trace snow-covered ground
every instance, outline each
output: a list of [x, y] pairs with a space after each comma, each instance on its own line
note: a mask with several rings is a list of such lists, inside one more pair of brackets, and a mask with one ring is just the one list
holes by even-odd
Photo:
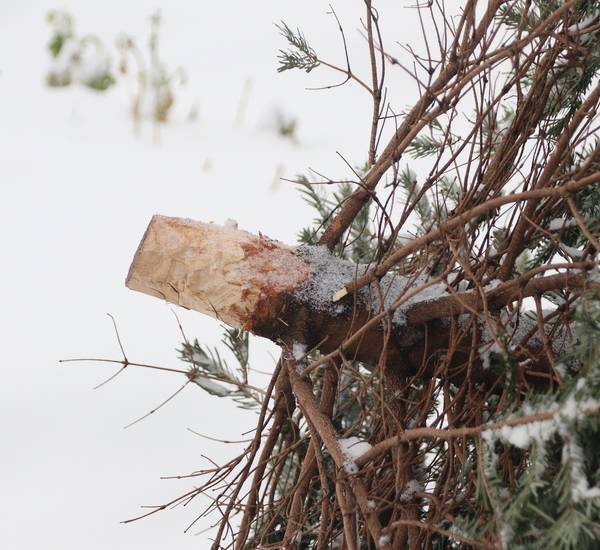
[[[351, 84], [333, 91], [307, 92], [305, 87], [336, 83], [339, 77], [321, 68], [312, 73], [276, 73], [276, 51], [285, 45], [273, 25], [281, 19], [304, 30], [316, 50], [343, 64], [343, 50], [326, 2], [195, 2], [172, 0], [167, 2], [64, 0], [59, 4], [43, 0], [6, 0], [0, 4], [0, 226], [2, 307], [0, 317], [2, 376], [0, 387], [0, 548], [26, 550], [207, 548], [210, 532], [183, 535], [183, 528], [206, 506], [206, 499], [127, 526], [119, 522], [140, 513], [139, 505], [158, 505], [188, 490], [194, 480], [160, 480], [160, 476], [189, 473], [207, 464], [201, 453], [221, 463], [237, 450], [193, 435], [186, 428], [224, 439], [237, 439], [254, 424], [254, 416], [192, 385], [159, 412], [126, 431], [122, 427], [153, 408], [184, 382], [175, 375], [132, 369], [98, 391], [91, 390], [116, 368], [90, 363], [59, 365], [59, 358], [120, 356], [107, 311], [115, 316], [129, 359], [180, 368], [174, 349], [182, 340], [169, 305], [126, 289], [123, 283], [130, 261], [151, 215], [157, 213], [221, 222], [233, 217], [242, 228], [294, 244], [298, 230], [314, 216], [291, 185], [277, 180], [279, 176], [292, 177], [312, 167], [335, 178], [350, 175], [337, 150], [354, 165], [363, 163], [366, 155], [371, 108], [368, 94]], [[190, 80], [179, 96], [172, 121], [161, 130], [160, 145], [153, 144], [151, 124], [144, 125], [140, 136], [134, 136], [129, 115], [130, 90], [122, 83], [103, 94], [80, 88], [48, 89], [43, 79], [49, 64], [46, 46], [50, 34], [44, 18], [50, 8], [70, 10], [79, 34], [96, 33], [111, 45], [122, 30], [146, 42], [149, 14], [162, 7], [161, 52], [171, 67], [182, 65]], [[334, 4], [349, 36], [355, 68], [368, 79], [364, 44], [357, 31], [365, 7], [359, 0]], [[415, 13], [390, 0], [380, 3], [391, 39], [410, 41]], [[217, 322], [192, 312], [178, 310], [187, 334], [209, 345], [218, 345], [222, 333]], [[299, 118], [298, 145], [278, 136], [272, 127], [276, 110]], [[272, 369], [276, 347], [254, 339], [252, 365], [267, 372]], [[251, 82], [244, 124], [236, 128], [233, 123], [245, 82]], [[395, 87], [399, 110], [411, 100], [412, 84]], [[195, 104], [199, 117], [191, 123], [185, 116]], [[201, 532], [211, 524], [202, 520], [190, 533]], [[408, 80], [398, 72], [391, 78]]]

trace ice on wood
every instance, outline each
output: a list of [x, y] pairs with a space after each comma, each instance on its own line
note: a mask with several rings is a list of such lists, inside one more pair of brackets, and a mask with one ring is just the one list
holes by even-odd
[[[345, 284], [367, 273], [373, 266], [365, 264], [355, 264], [332, 255], [325, 246], [304, 246], [299, 249], [299, 254], [312, 266], [313, 276], [294, 293], [299, 302], [308, 304], [313, 310], [326, 312], [333, 316], [339, 315], [347, 310], [347, 306], [337, 300], [346, 296]], [[392, 314], [393, 322], [401, 327], [406, 324], [406, 313], [415, 304], [436, 299], [447, 294], [446, 284], [440, 283], [430, 284], [427, 274], [421, 274], [412, 277], [391, 273], [382, 277], [379, 281], [357, 291], [356, 298], [360, 304], [370, 308], [374, 314], [386, 310], [405, 295], [411, 295]]]
[[325, 246], [303, 246], [298, 249], [299, 254], [312, 268], [313, 276], [294, 292], [294, 296], [299, 302], [307, 304], [312, 310], [326, 312], [337, 316], [346, 309], [342, 304], [336, 304], [333, 300], [334, 293], [355, 277], [364, 273], [364, 269], [340, 258], [333, 256]]

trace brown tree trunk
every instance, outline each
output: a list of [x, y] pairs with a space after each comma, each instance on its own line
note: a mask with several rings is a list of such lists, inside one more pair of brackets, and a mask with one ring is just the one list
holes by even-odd
[[[365, 288], [336, 302], [333, 296], [349, 281], [365, 272], [365, 268], [333, 257], [323, 246], [293, 248], [260, 235], [256, 236], [233, 227], [157, 215], [153, 217], [135, 255], [125, 284], [130, 288], [203, 313], [288, 347], [296, 356], [316, 347], [324, 354], [341, 352], [347, 359], [354, 359], [373, 365], [384, 364], [400, 376], [418, 375], [433, 377], [431, 356], [436, 353], [448, 354], [452, 317], [482, 309], [482, 297], [478, 291], [448, 292], [444, 284], [419, 281], [393, 273]], [[488, 292], [485, 306], [499, 308], [520, 297], [536, 294], [552, 283], [578, 285], [577, 275], [559, 275], [499, 285]], [[452, 345], [449, 375], [462, 381], [472, 344], [470, 330], [466, 330], [459, 346]], [[528, 370], [547, 371], [547, 364], [540, 341], [534, 339], [528, 344]], [[491, 369], [473, 369], [473, 379], [493, 384], [496, 379]]]

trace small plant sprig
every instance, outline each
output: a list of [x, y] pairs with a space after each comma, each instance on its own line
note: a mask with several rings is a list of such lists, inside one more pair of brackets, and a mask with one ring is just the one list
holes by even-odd
[[[424, 192], [415, 205], [415, 212], [418, 217], [418, 229], [421, 233], [426, 231], [430, 222], [433, 217], [433, 211], [427, 196]], [[399, 182], [406, 192], [409, 201], [413, 200], [419, 195], [421, 190], [417, 180], [417, 176], [407, 165], [399, 175]]]
[[75, 34], [73, 17], [67, 12], [61, 11], [49, 11], [47, 20], [52, 29], [53, 34], [48, 44], [48, 49], [52, 59], [52, 65], [46, 77], [48, 87], [66, 87], [76, 82], [97, 91], [105, 91], [117, 82], [111, 71], [111, 60], [104, 44], [97, 36], [91, 34], [80, 37]]
[[[330, 196], [318, 189], [317, 184], [304, 175], [299, 175], [294, 182], [299, 186], [299, 190], [305, 202], [316, 211], [317, 216], [313, 220], [313, 227], [303, 228], [298, 235], [298, 241], [303, 244], [316, 245], [320, 235], [327, 226], [333, 213], [352, 193], [354, 189], [352, 183], [345, 181], [339, 182], [336, 189]], [[377, 239], [371, 223], [371, 210], [372, 202], [370, 199], [357, 215], [344, 237], [334, 251], [335, 255], [355, 261], [366, 262], [371, 261], [377, 245]], [[355, 170], [360, 177], [364, 169], [359, 168]]]
[[47, 23], [52, 26], [53, 34], [48, 44], [48, 48], [53, 58], [57, 58], [59, 55], [65, 43], [72, 38], [74, 33], [73, 28], [74, 25], [72, 16], [68, 12], [52, 10], [47, 15]]
[[313, 48], [310, 46], [302, 32], [298, 29], [294, 32], [283, 20], [277, 27], [281, 34], [288, 42], [292, 49], [284, 50], [279, 50], [278, 59], [280, 64], [276, 71], [281, 72], [292, 69], [299, 69], [304, 70], [309, 73], [320, 64], [320, 62]]
[[238, 373], [236, 374], [221, 357], [217, 349], [212, 350], [202, 347], [196, 338], [193, 342], [183, 341], [182, 346], [178, 351], [180, 359], [191, 367], [187, 378], [212, 395], [218, 397], [230, 397], [242, 409], [253, 409], [260, 406], [263, 398], [262, 391], [248, 384], [248, 362], [249, 340], [248, 333], [239, 329], [225, 328], [225, 333], [222, 341], [232, 352], [238, 363]]
[[430, 135], [417, 135], [407, 148], [407, 151], [414, 159], [423, 158], [438, 154], [444, 148], [450, 146], [456, 143], [460, 140], [459, 136], [454, 135], [450, 133], [445, 132], [440, 123], [436, 119], [429, 124], [430, 131]]
[[117, 38], [117, 48], [121, 54], [120, 69], [121, 74], [127, 74], [130, 70], [132, 59], [135, 66], [136, 89], [133, 97], [131, 110], [136, 134], [140, 131], [141, 121], [147, 109], [154, 123], [154, 139], [158, 142], [159, 132], [159, 125], [168, 122], [172, 108], [175, 102], [175, 85], [185, 85], [187, 80], [186, 73], [182, 67], [177, 67], [173, 71], [169, 71], [165, 63], [161, 60], [159, 46], [161, 18], [160, 12], [156, 11], [150, 18], [150, 35], [147, 55], [139, 48], [134, 38], [124, 33]]
[[243, 379], [246, 383], [248, 379], [249, 355], [249, 332], [236, 328], [224, 327], [225, 332], [222, 341], [235, 357], [239, 365], [239, 369]]
[[275, 112], [275, 122], [276, 126], [277, 134], [282, 137], [288, 139], [294, 143], [297, 143], [297, 138], [296, 134], [298, 125], [298, 119], [292, 115], [287, 115], [280, 111]]

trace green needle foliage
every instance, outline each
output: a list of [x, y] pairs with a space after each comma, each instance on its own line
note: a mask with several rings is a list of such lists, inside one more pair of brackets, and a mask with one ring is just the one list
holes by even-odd
[[280, 33], [288, 42], [291, 47], [289, 50], [280, 50], [278, 56], [279, 66], [276, 71], [281, 72], [292, 69], [299, 69], [304, 70], [308, 73], [319, 65], [319, 61], [315, 52], [308, 43], [302, 32], [298, 28], [295, 32], [283, 21], [276, 26]]
[[[600, 532], [600, 303], [596, 289], [600, 276], [600, 182], [600, 142], [597, 137], [599, 96], [593, 96], [600, 74], [600, 4], [596, 1], [520, 0], [500, 5], [492, 18], [474, 8], [459, 15], [461, 34], [452, 49], [441, 42], [439, 55], [413, 55], [420, 95], [408, 119], [399, 117], [388, 146], [369, 148], [370, 165], [356, 170], [354, 182], [299, 176], [295, 183], [314, 214], [313, 222], [297, 235], [301, 244], [316, 246], [327, 228], [348, 228], [331, 243], [333, 256], [379, 267], [361, 292], [381, 291], [386, 277], [403, 276], [402, 291], [418, 287], [427, 293], [403, 311], [432, 315], [425, 321], [406, 320], [398, 328], [392, 311], [369, 329], [385, 335], [379, 359], [368, 365], [355, 360], [352, 347], [341, 344], [329, 363], [286, 365], [311, 385], [320, 416], [307, 416], [310, 403], [294, 375], [278, 377], [273, 396], [263, 409], [270, 419], [235, 463], [246, 467], [242, 457], [252, 455], [247, 472], [232, 471], [230, 510], [242, 508], [246, 527], [238, 546], [246, 548], [389, 548], [429, 549], [476, 548], [566, 550], [599, 548]], [[227, 328], [223, 340], [239, 365], [231, 370], [216, 350], [186, 341], [179, 353], [190, 369], [190, 378], [214, 396], [229, 397], [250, 408], [259, 405], [262, 395], [248, 383], [248, 334]], [[295, 68], [310, 72], [320, 61], [302, 33], [281, 23], [278, 28], [290, 47], [279, 52], [279, 72]], [[349, 438], [378, 447], [366, 459], [341, 461], [336, 450], [346, 459]], [[382, 89], [373, 77], [373, 130], [391, 118], [379, 103]], [[371, 193], [356, 195], [357, 216], [333, 219], [360, 187]], [[360, 308], [354, 308], [349, 336], [363, 329]], [[545, 191], [534, 198], [506, 197], [531, 188]], [[427, 7], [440, 10], [435, 22], [443, 26], [450, 19], [435, 2]], [[391, 67], [399, 62], [385, 50], [379, 62]], [[377, 63], [380, 43], [372, 38], [370, 55]], [[428, 121], [416, 135], [406, 122]], [[361, 344], [380, 346], [363, 331]], [[372, 76], [382, 76], [381, 67], [372, 61]], [[283, 342], [284, 354], [299, 342]], [[430, 84], [450, 74], [438, 89]], [[371, 24], [377, 28], [379, 13], [374, 10]], [[577, 191], [564, 185], [584, 181]], [[402, 251], [406, 238], [415, 244]], [[320, 358], [314, 350], [307, 361]], [[229, 515], [220, 524], [229, 528]]]
[[66, 41], [72, 38], [73, 34], [73, 18], [68, 12], [60, 12], [52, 10], [47, 15], [47, 23], [53, 27], [53, 34], [48, 44], [48, 48], [53, 58], [57, 58], [59, 55]]
[[[477, 498], [472, 500], [469, 513], [458, 519], [458, 525], [471, 536], [480, 537], [494, 524], [505, 548], [558, 549], [595, 549], [600, 535], [600, 423], [598, 419], [600, 402], [600, 301], [583, 298], [579, 302], [573, 328], [576, 336], [575, 344], [561, 359], [566, 374], [564, 387], [558, 392], [532, 394], [521, 404], [516, 403], [512, 413], [504, 418], [515, 418], [553, 411], [554, 417], [516, 427], [484, 432], [478, 460], [483, 464], [470, 463], [465, 475], [476, 475], [479, 481]], [[506, 477], [512, 467], [513, 477]]]
[[425, 232], [428, 228], [433, 217], [433, 211], [426, 193], [421, 193], [421, 189], [418, 184], [417, 175], [407, 165], [399, 175], [399, 180], [400, 184], [406, 193], [407, 201], [411, 202], [416, 199], [415, 208], [415, 212], [418, 217], [418, 228], [419, 232]]
[[[342, 182], [335, 185], [335, 190], [330, 196], [319, 189], [319, 185], [303, 175], [299, 175], [295, 181], [305, 202], [315, 210], [316, 216], [313, 221], [313, 226], [303, 228], [298, 235], [299, 243], [312, 245], [317, 244], [320, 236], [327, 227], [332, 217], [338, 209], [354, 191], [355, 187], [351, 182]], [[334, 255], [357, 262], [367, 262], [371, 260], [377, 244], [377, 239], [371, 216], [372, 201], [370, 199], [357, 215], [334, 251]], [[364, 173], [364, 168], [355, 170], [360, 177]]]
[[79, 83], [91, 89], [98, 91], [104, 91], [113, 86], [116, 82], [111, 70], [110, 57], [103, 42], [96, 36], [91, 34], [80, 37], [75, 34], [73, 17], [67, 12], [59, 11], [50, 11], [47, 16], [47, 21], [52, 30], [52, 35], [47, 47], [51, 57], [51, 67], [46, 76], [46, 82], [49, 87], [66, 87], [73, 83]]
[[237, 372], [233, 371], [221, 357], [217, 349], [211, 350], [202, 346], [196, 338], [192, 343], [186, 341], [182, 343], [182, 347], [178, 350], [179, 358], [190, 367], [189, 376], [192, 381], [210, 394], [217, 397], [229, 397], [240, 407], [246, 409], [254, 409], [262, 404], [262, 394], [248, 385], [248, 368], [249, 336], [247, 332], [237, 329], [225, 328], [222, 341], [233, 354], [238, 363]]

